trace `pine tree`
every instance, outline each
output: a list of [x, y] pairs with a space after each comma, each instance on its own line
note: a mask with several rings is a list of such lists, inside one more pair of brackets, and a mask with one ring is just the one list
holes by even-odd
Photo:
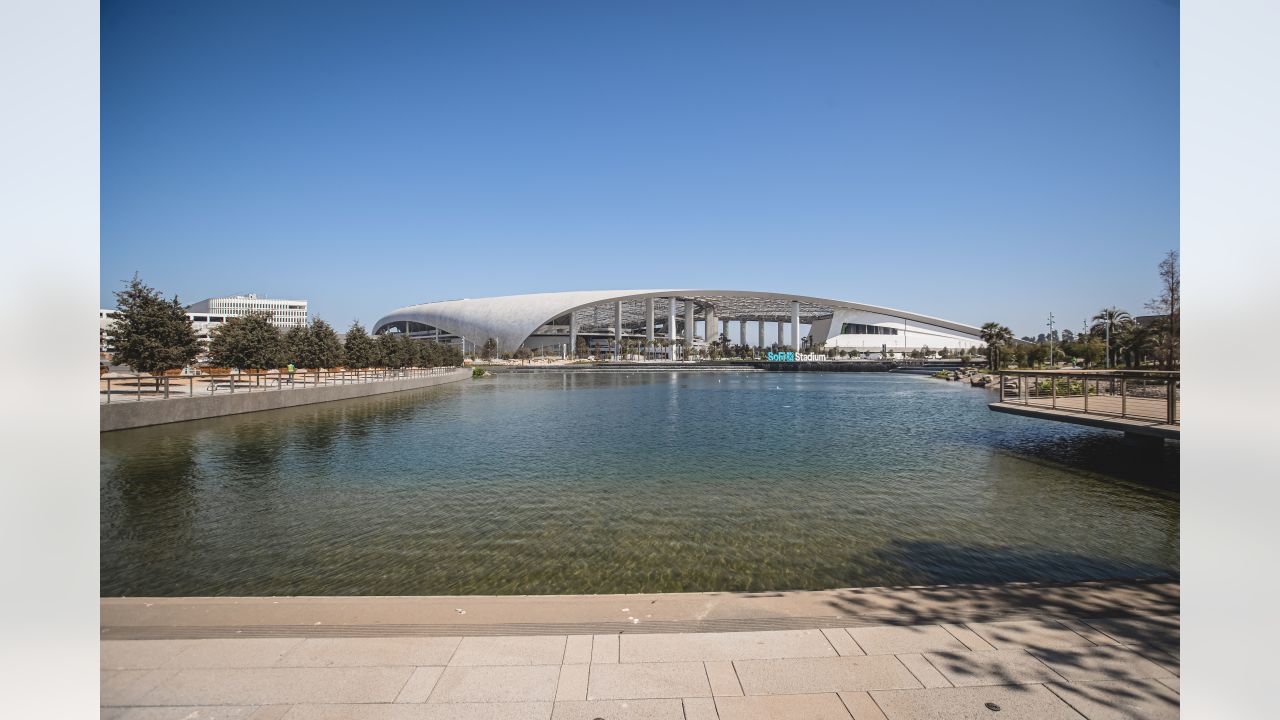
[[283, 338], [277, 326], [272, 323], [267, 312], [251, 312], [238, 317], [229, 318], [227, 322], [213, 331], [210, 346], [211, 358], [215, 365], [243, 369], [263, 369], [279, 367], [286, 352]]
[[111, 329], [114, 361], [131, 367], [137, 373], [156, 373], [185, 366], [197, 357], [202, 348], [190, 319], [176, 296], [167, 302], [159, 292], [141, 282], [136, 274], [125, 290], [115, 292], [117, 303], [116, 318]]
[[380, 367], [398, 367], [398, 347], [395, 334], [386, 333], [377, 336], [375, 343], [375, 364]]
[[313, 318], [306, 335], [306, 351], [302, 357], [305, 368], [333, 368], [342, 362], [343, 346], [336, 333], [328, 323], [319, 318]]
[[307, 356], [310, 340], [309, 328], [304, 325], [295, 325], [284, 332], [282, 338], [283, 360], [300, 368], [312, 367], [303, 359]]
[[346, 334], [343, 346], [344, 361], [347, 366], [353, 368], [365, 368], [375, 366], [376, 356], [374, 342], [369, 336], [363, 326], [358, 321], [354, 321]]

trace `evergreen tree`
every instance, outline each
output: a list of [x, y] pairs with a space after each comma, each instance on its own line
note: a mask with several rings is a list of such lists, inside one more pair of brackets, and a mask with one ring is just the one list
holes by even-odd
[[159, 292], [141, 282], [136, 274], [125, 290], [115, 292], [117, 303], [116, 318], [112, 327], [113, 361], [131, 366], [134, 371], [142, 373], [156, 373], [185, 366], [197, 357], [202, 349], [190, 319], [176, 296], [167, 302]]
[[210, 354], [214, 364], [231, 368], [248, 369], [266, 369], [280, 366], [286, 353], [285, 344], [280, 330], [272, 323], [270, 314], [263, 312], [250, 312], [241, 316], [229, 318], [227, 322], [214, 330], [211, 337]]
[[459, 367], [463, 365], [464, 356], [461, 348], [455, 345], [446, 345], [442, 347], [442, 354], [441, 364], [444, 366], [455, 367]]
[[298, 368], [311, 367], [302, 359], [307, 356], [310, 339], [309, 328], [304, 325], [295, 325], [284, 332], [282, 337], [283, 361], [294, 364]]
[[343, 346], [344, 361], [347, 366], [353, 368], [367, 368], [376, 364], [376, 349], [373, 341], [369, 336], [363, 326], [358, 321], [354, 321], [346, 334]]
[[376, 337], [375, 344], [375, 365], [381, 367], [398, 367], [398, 346], [395, 334], [387, 333], [382, 333]]
[[314, 318], [307, 329], [304, 353], [300, 357], [303, 366], [310, 368], [332, 368], [342, 363], [343, 346], [336, 333], [328, 323], [319, 318]]
[[424, 344], [423, 353], [423, 364], [427, 367], [439, 367], [445, 365], [445, 346], [433, 341]]
[[396, 367], [417, 367], [421, 365], [420, 358], [420, 347], [422, 343], [412, 339], [406, 334], [400, 334], [396, 344]]
[[497, 341], [493, 338], [488, 338], [483, 344], [481, 352], [481, 357], [485, 360], [493, 360], [497, 353]]

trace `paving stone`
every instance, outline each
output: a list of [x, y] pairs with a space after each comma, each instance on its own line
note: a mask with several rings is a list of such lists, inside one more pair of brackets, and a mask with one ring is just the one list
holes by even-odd
[[591, 666], [589, 686], [587, 700], [705, 697], [711, 695], [709, 683], [702, 662], [671, 662], [667, 663], [634, 663], [595, 665]]
[[303, 638], [245, 638], [241, 639], [210, 639], [190, 641], [189, 646], [165, 663], [164, 667], [181, 668], [229, 668], [272, 667], [289, 651], [303, 642]]
[[553, 704], [549, 702], [518, 702], [512, 703], [431, 704], [421, 706], [423, 714], [416, 716], [419, 720], [549, 720], [552, 714]]
[[1131, 648], [1143, 655], [1144, 657], [1165, 669], [1173, 676], [1180, 676], [1180, 663], [1176, 658], [1161, 652], [1152, 648]]
[[510, 636], [466, 637], [462, 639], [448, 664], [452, 666], [502, 666], [525, 665], [560, 665], [564, 656], [567, 640], [566, 636]]
[[723, 661], [712, 661], [704, 664], [713, 696], [739, 696], [743, 695], [736, 673], [731, 662]]
[[1151, 680], [1127, 680], [1119, 681], [1072, 683], [1050, 683], [1046, 687], [1091, 720], [1127, 720], [1133, 718], [1148, 720], [1174, 719], [1179, 717], [1179, 697], [1177, 693], [1159, 682]]
[[292, 705], [277, 704], [260, 706], [249, 716], [248, 720], [280, 720], [292, 709]]
[[836, 693], [820, 694], [776, 695], [740, 697], [719, 697], [715, 699], [720, 720], [850, 720], [851, 715]]
[[368, 703], [391, 702], [405, 684], [413, 669], [408, 667], [376, 668], [204, 668], [179, 670], [142, 698], [140, 705], [204, 705], [224, 703], [229, 704]]
[[719, 717], [715, 706], [715, 702], [713, 698], [684, 698], [683, 701], [684, 720], [718, 720]]
[[104, 641], [100, 643], [100, 670], [150, 669], [159, 667], [190, 645], [191, 641], [187, 640], [130, 640], [126, 641]]
[[745, 695], [798, 694], [900, 688], [917, 688], [921, 685], [893, 655], [873, 656], [736, 661], [734, 665]]
[[585, 701], [587, 696], [590, 668], [588, 664], [577, 664], [575, 665], [565, 665], [561, 667], [555, 699], [557, 701]]
[[822, 630], [822, 633], [840, 656], [860, 656], [866, 654], [862, 648], [854, 640], [844, 628], [829, 628]]
[[592, 656], [592, 664], [619, 663], [619, 636], [615, 634], [612, 635], [597, 635], [593, 636]]
[[249, 720], [256, 709], [254, 706], [174, 706], [172, 707], [149, 707], [117, 708], [118, 712], [112, 715], [112, 720]]
[[373, 666], [442, 666], [446, 664], [462, 639], [458, 637], [411, 637], [407, 638], [308, 638], [284, 654], [275, 665], [282, 667]]
[[1060, 623], [1050, 620], [1028, 620], [984, 623], [968, 623], [968, 627], [998, 650], [1024, 648], [1039, 648], [1046, 649], [1091, 646], [1091, 642]]
[[442, 666], [431, 666], [427, 667], [416, 667], [406, 683], [397, 696], [394, 702], [401, 703], [422, 703], [427, 701], [444, 670]]
[[926, 688], [933, 688], [952, 687], [951, 683], [921, 654], [904, 654], [896, 656], [920, 682]]
[[1001, 651], [953, 653], [928, 653], [924, 656], [949, 681], [956, 686], [1006, 685], [1058, 681], [1062, 678], [1025, 650], [1005, 650]]
[[922, 625], [918, 626], [879, 626], [847, 628], [848, 633], [868, 655], [918, 653], [952, 651], [967, 651], [967, 647], [939, 625]]
[[1114, 680], [1130, 678], [1159, 678], [1173, 676], [1169, 671], [1143, 657], [1134, 650], [1117, 646], [1095, 646], [1086, 648], [1028, 651], [1065, 678], [1071, 682]]
[[641, 699], [633, 700], [563, 702], [556, 702], [551, 720], [596, 720], [600, 718], [607, 720], [685, 720], [681, 699]]
[[887, 720], [868, 692], [842, 692], [838, 695], [855, 720]]
[[249, 718], [249, 720], [281, 720], [294, 707], [290, 705], [265, 705], [259, 707]]
[[777, 631], [624, 635], [620, 638], [621, 646], [620, 661], [624, 663], [649, 662], [716, 661], [810, 657], [828, 657], [837, 655], [820, 630], [800, 630], [796, 631]]
[[1121, 644], [1119, 640], [1115, 639], [1104, 633], [1081, 621], [1070, 618], [1063, 618], [1059, 617], [1054, 619], [1060, 624], [1096, 645], [1116, 645]]
[[135, 670], [103, 671], [101, 675], [100, 696], [100, 704], [104, 706], [123, 706], [139, 704], [144, 696], [177, 673], [176, 669], [162, 668], [146, 670], [139, 669]]
[[1143, 651], [1150, 649], [1172, 656], [1175, 660], [1180, 659], [1180, 623], [1177, 617], [1136, 616], [1138, 617], [1093, 619], [1086, 620], [1087, 624], [1126, 645]]
[[535, 703], [483, 703], [404, 705], [371, 704], [365, 705], [297, 705], [283, 720], [549, 720], [551, 713], [551, 702]]
[[[1078, 713], [1042, 685], [1021, 685], [1017, 686], [1001, 686], [885, 691], [872, 691], [871, 696], [888, 720], [997, 720], [1082, 720]], [[985, 703], [992, 703], [1000, 708], [993, 712]]]
[[439, 703], [552, 701], [555, 696], [560, 668], [557, 664], [541, 666], [473, 667], [447, 667], [429, 698], [430, 703]]
[[941, 627], [966, 646], [971, 651], [979, 652], [986, 651], [991, 651], [996, 649], [992, 645], [968, 628], [962, 625], [950, 624], [942, 624]]
[[305, 704], [293, 706], [282, 720], [421, 720], [423, 711], [419, 705], [371, 704]]
[[563, 664], [589, 664], [592, 660], [592, 635], [572, 635], [568, 637], [563, 660]]

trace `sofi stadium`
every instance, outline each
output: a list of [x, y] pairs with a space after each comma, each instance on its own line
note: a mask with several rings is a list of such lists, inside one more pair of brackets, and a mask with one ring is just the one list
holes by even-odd
[[557, 292], [432, 302], [401, 307], [377, 321], [374, 333], [405, 333], [411, 338], [463, 344], [468, 352], [493, 338], [500, 353], [516, 352], [521, 347], [534, 351], [616, 357], [628, 348], [643, 348], [652, 355], [678, 359], [691, 348], [700, 348], [717, 341], [767, 350], [811, 351], [834, 348], [870, 358], [902, 357], [916, 350], [973, 349], [982, 345], [979, 328], [934, 317], [862, 303], [816, 297], [756, 291], [667, 289], [655, 290]]

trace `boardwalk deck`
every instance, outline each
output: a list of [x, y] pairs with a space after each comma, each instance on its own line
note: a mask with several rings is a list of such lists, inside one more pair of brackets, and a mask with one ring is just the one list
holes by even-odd
[[[1049, 371], [1042, 373], [1023, 373], [1001, 379], [1002, 400], [988, 404], [992, 411], [1120, 431], [1134, 435], [1176, 440], [1180, 438], [1180, 401], [1177, 396], [1177, 374], [1161, 374], [1162, 387], [1156, 388], [1159, 392], [1146, 395], [1136, 395], [1126, 391], [1127, 383], [1147, 382], [1144, 386], [1149, 393], [1153, 389], [1149, 382], [1153, 373], [1143, 374]], [[1042, 382], [1051, 378], [1055, 383], [1074, 382], [1074, 394], [1054, 393], [1050, 384]], [[1174, 393], [1171, 416], [1168, 392]], [[1087, 397], [1081, 389], [1082, 382], [1089, 390]]]

